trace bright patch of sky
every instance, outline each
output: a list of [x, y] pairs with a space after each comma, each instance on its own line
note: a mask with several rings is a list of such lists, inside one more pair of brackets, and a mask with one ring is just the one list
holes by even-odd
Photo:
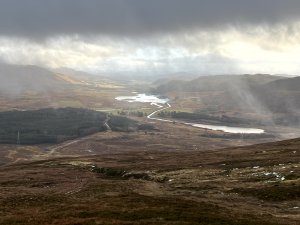
[[5, 62], [15, 64], [30, 64], [56, 68], [65, 67], [97, 73], [144, 73], [155, 74], [181, 72], [187, 72], [203, 74], [253, 73], [290, 74], [300, 74], [300, 35], [296, 28], [300, 28], [299, 23], [294, 23], [291, 29], [280, 24], [274, 27], [258, 26], [239, 29], [232, 27], [217, 31], [212, 30], [187, 32], [174, 35], [167, 34], [149, 37], [131, 38], [101, 36], [99, 35], [92, 38], [82, 37], [78, 35], [52, 37], [40, 42], [22, 38], [0, 37], [0, 59]]

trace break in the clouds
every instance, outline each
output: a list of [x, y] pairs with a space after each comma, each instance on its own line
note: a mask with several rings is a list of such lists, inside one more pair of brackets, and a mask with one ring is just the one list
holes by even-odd
[[0, 58], [6, 62], [18, 64], [33, 64], [51, 67], [68, 67], [90, 71], [111, 73], [109, 72], [140, 72], [156, 73], [184, 71], [202, 73], [239, 73], [243, 72], [252, 73], [288, 73], [299, 74], [300, 44], [299, 22], [300, 18], [300, 0], [294, 0], [155, 0], [50, 0], [1, 0], [0, 5]]

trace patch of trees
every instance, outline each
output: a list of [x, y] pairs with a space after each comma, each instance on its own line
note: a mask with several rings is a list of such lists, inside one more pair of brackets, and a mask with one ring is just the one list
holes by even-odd
[[146, 131], [157, 130], [152, 124], [141, 124], [138, 126], [138, 130]]
[[288, 126], [292, 126], [299, 127], [300, 125], [300, 114], [292, 115], [294, 114], [289, 114], [285, 115], [286, 114], [282, 115], [274, 115], [273, 118], [273, 122], [278, 125]]
[[207, 133], [200, 136], [204, 137], [213, 138], [232, 139], [256, 139], [261, 138], [259, 139], [266, 138], [274, 138], [275, 136], [271, 134], [267, 133], [259, 134], [245, 134], [227, 133]]
[[126, 175], [126, 171], [124, 169], [116, 168], [106, 168], [94, 166], [93, 165], [91, 171], [96, 173], [103, 174], [107, 176], [116, 177], [122, 177], [125, 173]]
[[[145, 172], [136, 171], [134, 172], [129, 172], [124, 169], [120, 168], [110, 168], [98, 167], [94, 165], [91, 170], [93, 172], [100, 174], [102, 174], [109, 177], [117, 177], [125, 179], [134, 179], [149, 180], [153, 180], [149, 174]], [[157, 181], [161, 181], [159, 180], [157, 179]]]
[[128, 111], [130, 112], [122, 111], [118, 111], [118, 113], [117, 111], [118, 115], [125, 116], [131, 116], [140, 117], [144, 117], [148, 115], [147, 113], [140, 111]]
[[142, 130], [154, 130], [153, 126], [149, 124], [141, 124], [129, 118], [121, 116], [108, 115], [105, 113], [86, 109], [74, 108], [69, 108], [51, 109], [45, 109], [26, 111], [16, 111], [0, 112], [0, 144], [32, 144], [57, 143], [76, 138], [107, 130], [107, 128], [104, 124], [108, 117], [109, 118], [108, 123], [112, 130], [126, 132]]
[[108, 122], [108, 124], [111, 128], [114, 131], [129, 132], [141, 130], [145, 131], [149, 130], [153, 130], [155, 129], [153, 125], [149, 124], [141, 124], [136, 121], [123, 116], [110, 116], [110, 118]]
[[70, 108], [63, 108], [61, 109], [44, 109], [29, 111], [18, 111], [0, 112], [0, 143], [13, 144], [31, 144], [52, 143], [56, 143], [70, 139], [80, 137], [101, 131], [105, 131], [104, 121], [106, 120], [106, 114], [102, 112], [99, 112], [86, 109]]
[[108, 122], [108, 124], [112, 130], [113, 131], [134, 131], [138, 125], [137, 121], [135, 121], [126, 117], [122, 116], [110, 116], [110, 118]]
[[255, 121], [248, 119], [234, 117], [230, 117], [225, 115], [219, 116], [214, 116], [205, 114], [195, 113], [186, 112], [166, 111], [162, 111], [156, 114], [159, 115], [157, 116], [164, 118], [168, 117], [170, 118], [188, 120], [194, 122], [206, 120], [213, 121], [224, 124], [251, 124]]

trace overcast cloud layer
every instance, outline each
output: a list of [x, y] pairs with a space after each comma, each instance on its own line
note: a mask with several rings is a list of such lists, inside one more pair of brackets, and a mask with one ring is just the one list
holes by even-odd
[[86, 34], [101, 34], [123, 36], [146, 35], [156, 33], [174, 32], [187, 31], [197, 29], [218, 29], [228, 25], [259, 24], [266, 23], [270, 24], [285, 23], [299, 18], [300, 0], [294, 0], [183, 0], [91, 0], [21, 0], [2, 0], [0, 3], [0, 30], [2, 34], [30, 37], [48, 37], [53, 35]]
[[239, 73], [243, 72], [254, 73], [289, 73], [300, 74], [299, 60], [300, 56], [300, 36], [299, 32], [300, 10], [300, 0], [294, 0], [83, 0], [1, 0], [0, 5], [0, 59], [6, 62], [20, 64], [34, 64], [51, 67], [68, 67], [98, 72], [142, 72], [155, 73], [184, 71], [202, 73]]

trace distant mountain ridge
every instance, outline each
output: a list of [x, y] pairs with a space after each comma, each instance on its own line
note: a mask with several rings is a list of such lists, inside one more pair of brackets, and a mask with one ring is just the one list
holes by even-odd
[[300, 75], [299, 77], [295, 77], [291, 78], [282, 79], [271, 82], [266, 85], [269, 88], [271, 88], [279, 90], [297, 91], [299, 91], [300, 89]]
[[189, 92], [198, 97], [198, 101], [203, 103], [202, 107], [211, 105], [216, 106], [220, 109], [225, 111], [252, 112], [262, 115], [272, 113], [274, 117], [274, 121], [277, 123], [297, 126], [300, 125], [300, 77], [294, 77], [290, 78], [260, 74], [255, 75], [225, 75], [200, 77], [191, 81], [182, 81], [174, 80], [152, 89], [152, 92], [159, 95], [174, 96], [178, 97], [188, 95]]
[[198, 91], [224, 91], [238, 85], [239, 86], [244, 88], [258, 86], [256, 85], [261, 85], [266, 84], [270, 82], [279, 80], [285, 77], [267, 75], [265, 74], [257, 74], [255, 75], [218, 75], [202, 76], [198, 78], [189, 81], [177, 80], [172, 80], [166, 83], [159, 86], [154, 90], [157, 92], [180, 91], [188, 91], [186, 92], [193, 91], [191, 92]]

